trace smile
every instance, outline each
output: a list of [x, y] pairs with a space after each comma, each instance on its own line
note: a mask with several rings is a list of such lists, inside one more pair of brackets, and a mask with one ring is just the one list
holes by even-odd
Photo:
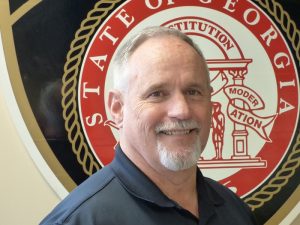
[[164, 130], [159, 132], [160, 134], [171, 135], [185, 135], [189, 134], [194, 131], [196, 131], [199, 129], [187, 129], [183, 130]]

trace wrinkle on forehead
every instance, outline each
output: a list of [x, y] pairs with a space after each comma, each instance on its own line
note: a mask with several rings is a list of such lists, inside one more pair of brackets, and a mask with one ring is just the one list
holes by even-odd
[[182, 60], [187, 60], [192, 57], [197, 57], [201, 60], [203, 60], [200, 55], [196, 51], [196, 50], [187, 43], [180, 39], [176, 37], [170, 36], [164, 36], [162, 37], [158, 37], [149, 39], [139, 46], [131, 56], [129, 59], [134, 61], [144, 59], [151, 59], [154, 61], [158, 58], [163, 61], [160, 62], [168, 61], [172, 58], [176, 57]]
[[[154, 68], [158, 71], [162, 70], [164, 72], [166, 68], [175, 67], [188, 66], [197, 67], [201, 70], [205, 68], [204, 59], [187, 43], [176, 37], [170, 36], [164, 36], [162, 37], [157, 37], [149, 39], [139, 46], [131, 56], [128, 62], [128, 65], [130, 69], [129, 78], [131, 82], [130, 83], [135, 81], [138, 77], [140, 75], [149, 73]], [[195, 61], [199, 61], [199, 63], [195, 63]]]

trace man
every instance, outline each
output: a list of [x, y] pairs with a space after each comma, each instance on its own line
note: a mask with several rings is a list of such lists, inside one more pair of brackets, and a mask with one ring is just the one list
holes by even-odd
[[241, 225], [256, 224], [248, 207], [235, 195], [231, 191], [214, 181], [203, 177], [196, 164], [199, 157], [206, 144], [209, 134], [212, 109], [210, 80], [207, 66], [203, 55], [190, 38], [180, 32], [173, 29], [158, 27], [152, 27], [144, 30], [132, 38], [120, 49], [112, 63], [114, 70], [114, 89], [109, 92], [108, 107], [114, 122], [119, 129], [120, 137], [113, 162], [99, 171], [78, 187], [64, 200], [53, 211], [41, 224], [80, 224], [87, 225], [96, 224], [100, 225], [169, 224], [175, 225], [204, 224]]

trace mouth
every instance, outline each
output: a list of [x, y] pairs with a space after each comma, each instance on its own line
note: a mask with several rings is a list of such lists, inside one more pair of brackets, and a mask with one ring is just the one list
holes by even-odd
[[194, 132], [198, 133], [199, 131], [199, 129], [195, 128], [194, 129], [190, 129], [176, 130], [162, 130], [158, 132], [158, 134], [162, 134], [171, 136], [174, 135], [187, 135], [193, 132]]
[[186, 120], [182, 121], [176, 121], [161, 123], [156, 126], [155, 130], [156, 134], [161, 135], [172, 136], [183, 137], [185, 136], [199, 134], [201, 126], [196, 121], [192, 120]]

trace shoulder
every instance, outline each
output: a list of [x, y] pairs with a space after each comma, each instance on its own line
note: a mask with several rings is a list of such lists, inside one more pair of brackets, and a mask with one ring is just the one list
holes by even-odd
[[98, 171], [81, 184], [76, 188], [64, 199], [56, 206], [53, 210], [39, 225], [54, 225], [65, 224], [69, 217], [78, 212], [76, 211], [88, 210], [89, 208], [93, 208], [94, 204], [95, 198], [102, 198], [99, 196], [106, 195], [104, 193], [109, 191], [114, 182], [115, 176], [113, 170], [108, 166]]

